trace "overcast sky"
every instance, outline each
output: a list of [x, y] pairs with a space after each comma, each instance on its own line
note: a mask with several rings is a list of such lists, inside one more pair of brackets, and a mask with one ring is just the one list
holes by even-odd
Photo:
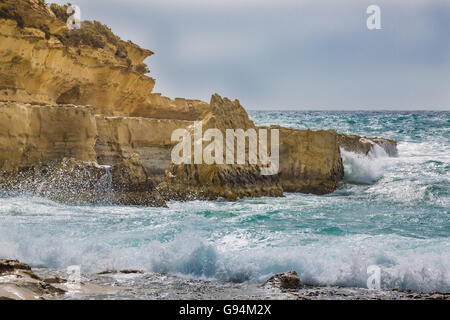
[[[98, 20], [106, 24], [124, 40], [130, 40], [156, 53], [146, 61], [151, 71], [150, 76], [156, 79], [155, 91], [173, 98], [178, 97], [195, 98], [209, 101], [210, 95], [216, 92], [230, 98], [238, 98], [247, 109], [450, 109], [450, 0], [228, 0], [71, 0], [81, 8], [82, 20]], [[381, 30], [367, 30], [367, 7], [374, 3], [381, 7]], [[47, 0], [61, 4], [69, 1]]]

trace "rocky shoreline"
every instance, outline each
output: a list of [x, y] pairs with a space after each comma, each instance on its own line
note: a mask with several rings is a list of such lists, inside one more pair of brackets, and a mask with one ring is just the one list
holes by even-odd
[[361, 299], [378, 300], [450, 300], [450, 294], [435, 292], [425, 293], [392, 289], [372, 290], [361, 288], [339, 287], [319, 287], [302, 284], [296, 272], [292, 271], [274, 275], [263, 284], [247, 283], [229, 283], [214, 281], [188, 279], [166, 274], [149, 273], [138, 270], [107, 271], [96, 274], [87, 275], [83, 274], [79, 283], [71, 282], [70, 277], [66, 272], [40, 268], [33, 269], [29, 266], [18, 261], [5, 259], [0, 261], [0, 300], [38, 300], [93, 299], [150, 299], [154, 300], [163, 299], [191, 299], [196, 300], [221, 299], [271, 300], [278, 299], [301, 300], [329, 299], [338, 300], [357, 300]]
[[[171, 99], [152, 92], [156, 81], [144, 74], [149, 70], [143, 61], [154, 53], [129, 42], [123, 41], [100, 23], [83, 22], [81, 31], [68, 32], [62, 12], [66, 8], [35, 0], [4, 1], [0, 21], [0, 187], [5, 190], [29, 192], [67, 203], [103, 203], [165, 207], [168, 200], [214, 200], [220, 198], [231, 200], [246, 197], [282, 197], [284, 192], [327, 194], [336, 190], [344, 176], [340, 148], [366, 155], [375, 145], [384, 148], [389, 156], [396, 156], [396, 141], [388, 139], [339, 134], [333, 130], [298, 130], [279, 127], [257, 128], [237, 99], [233, 101], [214, 94], [209, 102], [181, 98]], [[191, 130], [196, 120], [204, 129], [215, 128], [223, 134], [229, 129], [275, 129], [280, 131], [280, 161], [278, 174], [267, 176], [260, 175], [261, 164], [250, 164], [248, 147], [245, 151], [246, 161], [242, 164], [196, 164], [174, 165], [171, 160], [171, 150], [178, 142], [171, 139], [175, 129]], [[192, 141], [204, 146], [205, 141]], [[91, 42], [93, 36], [99, 41]]]

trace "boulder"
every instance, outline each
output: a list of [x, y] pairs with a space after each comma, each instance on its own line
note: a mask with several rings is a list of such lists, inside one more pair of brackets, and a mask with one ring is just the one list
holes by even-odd
[[263, 288], [273, 289], [274, 288], [282, 290], [293, 290], [301, 288], [305, 286], [302, 284], [296, 271], [287, 271], [287, 272], [276, 274], [272, 276], [264, 283]]

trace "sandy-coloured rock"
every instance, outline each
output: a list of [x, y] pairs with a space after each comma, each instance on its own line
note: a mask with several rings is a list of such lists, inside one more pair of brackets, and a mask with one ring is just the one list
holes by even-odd
[[[99, 121], [100, 133], [104, 135], [99, 137], [96, 118], [90, 107], [78, 107], [71, 105], [30, 105], [14, 103], [0, 103], [0, 182], [5, 189], [27, 191], [62, 202], [79, 203], [92, 203], [107, 202], [121, 204], [164, 206], [165, 202], [155, 189], [156, 186], [146, 172], [139, 154], [135, 153], [130, 145], [121, 144], [121, 132], [117, 126], [111, 125], [108, 131], [102, 126], [103, 122]], [[106, 157], [99, 145], [104, 141], [110, 150], [116, 150], [117, 160], [101, 163], [110, 166], [99, 166], [96, 160]], [[170, 143], [170, 139], [164, 138], [161, 143]], [[116, 136], [120, 140], [114, 140]]]
[[20, 168], [27, 167], [53, 160], [61, 160], [66, 157], [73, 158], [82, 161], [95, 161], [96, 156], [94, 150], [97, 132], [95, 119], [90, 108], [70, 105], [30, 105], [15, 103], [0, 103], [0, 171], [14, 171]]
[[107, 43], [101, 48], [85, 45], [71, 46], [62, 42], [68, 30], [64, 22], [56, 19], [47, 6], [36, 6], [32, 0], [20, 0], [19, 3], [7, 0], [6, 12], [12, 13], [13, 7], [17, 9], [26, 27], [19, 26], [17, 20], [0, 18], [0, 100], [9, 100], [32, 103], [92, 105], [98, 113], [114, 115], [126, 115], [138, 106], [148, 105], [148, 98], [154, 86], [154, 80], [137, 71], [137, 67], [143, 65], [144, 59], [153, 54], [151, 51], [142, 49], [131, 43], [115, 39], [116, 45]]
[[149, 95], [146, 105], [137, 105], [134, 109], [129, 112], [129, 115], [135, 117], [141, 117], [159, 119], [165, 119], [186, 120], [191, 121], [203, 119], [211, 109], [208, 103], [198, 100], [193, 100], [180, 98], [172, 99], [165, 97], [158, 93], [153, 93]]
[[285, 192], [294, 192], [318, 194], [325, 194], [330, 193], [336, 190], [344, 175], [344, 170], [338, 143], [338, 134], [333, 130], [321, 130], [317, 131], [290, 129], [272, 125], [271, 129], [280, 129], [280, 181]]
[[113, 286], [109, 286], [99, 285], [83, 281], [73, 281], [70, 277], [64, 278], [59, 277], [44, 279], [33, 272], [30, 266], [13, 259], [0, 259], [0, 300], [49, 300], [60, 299], [66, 294], [75, 294], [89, 296], [102, 295], [114, 295], [128, 288]]
[[58, 295], [64, 294], [66, 291], [62, 289], [54, 287], [52, 284], [47, 283], [42, 279], [32, 272], [31, 267], [16, 260], [8, 259], [0, 260], [0, 300], [34, 300], [51, 299]]
[[120, 162], [124, 159], [134, 159], [138, 162], [140, 161], [147, 174], [153, 178], [160, 180], [165, 174], [165, 170], [169, 167], [171, 160], [171, 149], [177, 142], [171, 141], [171, 137], [174, 130], [186, 128], [193, 125], [193, 121], [178, 120], [156, 119], [132, 117], [106, 117], [102, 115], [97, 115], [96, 118], [98, 133], [98, 137], [95, 147], [98, 163], [105, 165], [114, 165]]
[[388, 156], [393, 157], [398, 155], [397, 145], [397, 141], [391, 139], [375, 137], [364, 137], [356, 135], [342, 134], [338, 134], [339, 146], [345, 150], [351, 152], [363, 154], [367, 155], [373, 148], [376, 145], [380, 147], [385, 151]]
[[[202, 120], [202, 132], [212, 128], [220, 130], [224, 138], [222, 142], [224, 151], [222, 155], [222, 164], [208, 164], [204, 162], [196, 164], [192, 157], [190, 164], [172, 164], [167, 171], [167, 181], [158, 187], [165, 198], [184, 200], [197, 199], [213, 200], [221, 197], [231, 200], [244, 197], [283, 196], [283, 191], [278, 179], [278, 175], [261, 175], [261, 164], [250, 164], [248, 157], [249, 144], [247, 142], [245, 151], [246, 155], [245, 164], [226, 164], [226, 149], [231, 147], [225, 141], [226, 129], [241, 129], [245, 131], [249, 129], [257, 130], [253, 123], [248, 117], [247, 113], [238, 100], [232, 101], [215, 94], [211, 99], [209, 112]], [[194, 151], [195, 139], [194, 128], [190, 128], [192, 140], [191, 147]], [[204, 150], [210, 142], [199, 141], [196, 142], [201, 144]]]

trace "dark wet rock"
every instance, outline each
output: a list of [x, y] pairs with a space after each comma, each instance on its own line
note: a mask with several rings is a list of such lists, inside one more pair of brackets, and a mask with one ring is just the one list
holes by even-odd
[[298, 289], [304, 287], [304, 285], [302, 284], [296, 271], [290, 271], [282, 273], [273, 275], [272, 277], [267, 280], [263, 287], [268, 288], [289, 289]]
[[20, 262], [18, 260], [8, 259], [3, 259], [1, 260], [0, 261], [0, 275], [1, 275], [5, 273], [9, 273], [13, 272], [17, 270], [24, 270], [31, 271], [31, 267], [30, 266]]
[[54, 277], [52, 278], [48, 278], [44, 280], [46, 283], [51, 284], [58, 284], [67, 283], [67, 280], [59, 277]]
[[142, 274], [145, 272], [141, 270], [127, 269], [123, 269], [125, 270], [106, 270], [98, 273], [96, 273], [100, 275], [115, 274], [121, 273], [124, 274]]

